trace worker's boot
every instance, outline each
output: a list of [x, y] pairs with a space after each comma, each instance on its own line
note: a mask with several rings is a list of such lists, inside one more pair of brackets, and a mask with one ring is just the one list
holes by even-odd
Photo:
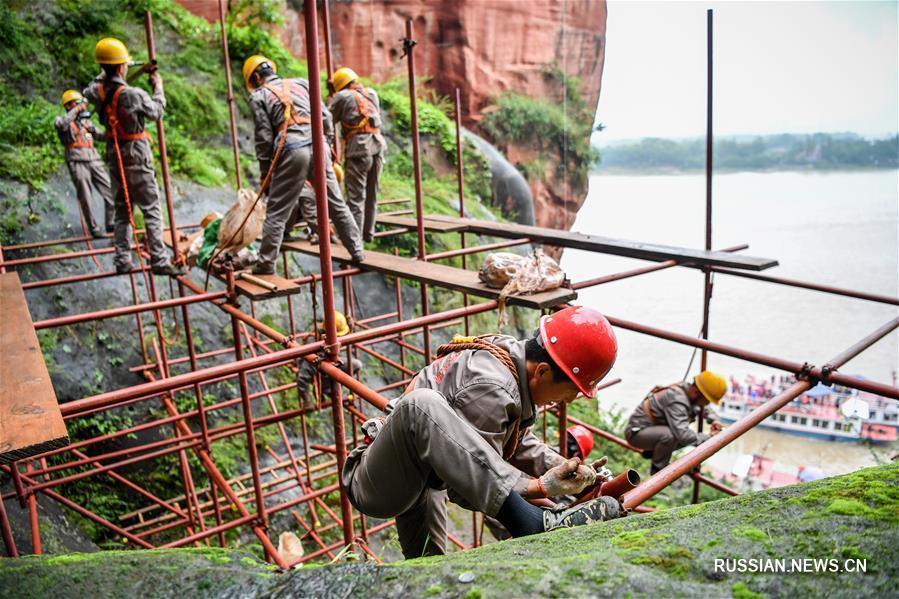
[[174, 276], [182, 276], [186, 274], [186, 271], [183, 267], [172, 264], [166, 264], [159, 266], [154, 266], [151, 270], [154, 275]]
[[618, 501], [611, 497], [601, 496], [595, 499], [573, 507], [552, 509], [543, 511], [544, 530], [548, 532], [555, 529], [586, 525], [617, 518], [624, 515], [624, 511]]

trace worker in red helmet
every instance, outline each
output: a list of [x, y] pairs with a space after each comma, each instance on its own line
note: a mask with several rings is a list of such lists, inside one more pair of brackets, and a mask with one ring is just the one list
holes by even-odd
[[561, 528], [593, 523], [622, 515], [616, 500], [604, 496], [571, 508], [542, 509], [527, 501], [575, 495], [596, 480], [595, 468], [605, 463], [604, 459], [589, 466], [577, 457], [566, 459], [529, 432], [540, 407], [571, 402], [581, 394], [592, 397], [597, 383], [609, 372], [617, 355], [617, 341], [608, 321], [598, 311], [584, 307], [571, 307], [541, 318], [539, 331], [530, 339], [520, 340], [507, 336], [456, 337], [437, 351], [438, 359], [417, 373], [401, 397], [390, 402], [387, 418], [373, 419], [362, 425], [368, 444], [358, 446], [348, 457], [340, 477], [352, 504], [363, 513], [378, 518], [396, 518], [399, 540], [405, 557], [444, 554], [446, 545], [446, 500], [495, 518], [515, 537]]
[[577, 457], [585, 461], [594, 447], [594, 441], [593, 434], [583, 426], [579, 425], [575, 425], [568, 428], [566, 432], [567, 442], [567, 455], [570, 457]]

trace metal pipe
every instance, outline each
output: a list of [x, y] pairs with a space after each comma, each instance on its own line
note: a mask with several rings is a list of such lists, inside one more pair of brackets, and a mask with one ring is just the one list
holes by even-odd
[[[459, 200], [459, 214], [460, 218], [465, 218], [464, 199], [464, 174], [463, 157], [461, 135], [461, 110], [460, 91], [457, 86], [455, 89], [455, 127], [456, 149], [457, 175], [457, 184]], [[469, 317], [465, 317], [464, 324], [464, 335], [470, 336], [470, 321]], [[460, 231], [460, 245], [462, 250], [466, 250], [466, 235], [464, 231]], [[467, 270], [467, 255], [462, 253], [462, 268]], [[463, 306], [467, 307], [470, 301], [468, 294], [463, 294]], [[477, 514], [472, 513], [474, 531], [477, 531]], [[477, 532], [473, 532], [473, 546], [478, 546]], [[431, 260], [436, 259], [432, 255]]]
[[[324, 134], [321, 106], [322, 100], [320, 85], [319, 47], [317, 33], [317, 8], [315, 2], [304, 2], [307, 59], [308, 63], [313, 151], [312, 179], [316, 197], [318, 230], [324, 232], [320, 237], [319, 245], [320, 255], [320, 270], [322, 277], [323, 318], [325, 327], [325, 348], [329, 361], [339, 360], [339, 342], [336, 331], [334, 291], [329, 230], [329, 218], [326, 185], [326, 172]], [[339, 387], [333, 386], [332, 416], [337, 454], [338, 470], [342, 471], [346, 458], [347, 451], [344, 430], [344, 419]], [[341, 501], [344, 540], [347, 545], [352, 545], [354, 536], [352, 513], [346, 492], [341, 483]]]
[[[464, 240], [460, 249], [450, 250], [438, 253], [431, 254], [426, 257], [428, 261], [458, 257], [463, 257], [463, 269], [467, 266], [465, 260], [467, 255], [522, 245], [531, 243], [530, 238], [517, 238], [478, 246], [466, 247]], [[463, 231], [462, 235], [465, 235]]]
[[[265, 367], [301, 357], [324, 349], [325, 345], [323, 340], [293, 347], [257, 357], [215, 366], [189, 373], [172, 376], [164, 380], [154, 381], [116, 390], [61, 404], [60, 409], [64, 416], [75, 414], [91, 409], [111, 406], [130, 399], [135, 399], [184, 387], [255, 368]], [[495, 299], [464, 308], [457, 308], [375, 328], [350, 333], [342, 338], [347, 345], [391, 335], [401, 331], [414, 329], [425, 324], [432, 324], [492, 310], [498, 306]], [[274, 339], [280, 338], [286, 342], [286, 337], [271, 329]], [[259, 330], [254, 323], [247, 323]], [[226, 305], [222, 309], [231, 307]]]
[[[239, 384], [242, 401], [243, 416], [246, 427], [246, 437], [247, 447], [256, 498], [257, 516], [264, 527], [268, 524], [262, 489], [255, 435], [253, 415], [249, 394], [249, 388], [246, 371], [241, 371], [239, 375]], [[240, 327], [236, 318], [232, 314], [232, 332], [234, 339], [235, 360], [240, 361], [243, 357]]]
[[237, 189], [242, 188], [241, 169], [239, 155], [239, 149], [235, 111], [235, 107], [228, 42], [225, 24], [226, 13], [223, 0], [218, 0], [222, 45], [227, 91], [227, 102], [229, 111], [231, 140], [234, 158]]
[[[614, 326], [687, 345], [700, 348], [705, 348], [709, 351], [764, 365], [798, 374], [803, 373], [812, 378], [888, 397], [899, 400], [899, 388], [835, 372], [831, 366], [818, 367], [778, 358], [714, 342], [707, 341], [684, 335], [612, 317], [607, 316], [610, 323]], [[899, 317], [883, 325], [878, 331], [885, 331], [881, 336], [874, 339], [867, 338], [862, 341], [872, 344], [899, 326]]]
[[226, 292], [212, 292], [202, 294], [132, 305], [86, 313], [78, 314], [34, 322], [34, 330], [72, 325], [86, 322], [90, 322], [133, 314], [141, 312], [152, 311], [219, 299], [226, 296]]
[[4, 261], [0, 263], [0, 268], [6, 268], [14, 266], [21, 266], [46, 262], [67, 260], [113, 253], [115, 248], [110, 247], [108, 248], [98, 248], [90, 250], [83, 250], [59, 254], [44, 255]]
[[[713, 143], [713, 42], [713, 9], [707, 9], [707, 106], [706, 141], [706, 167], [705, 172], [706, 194], [706, 213], [705, 246], [706, 251], [712, 251], [712, 207]], [[712, 293], [712, 277], [707, 265], [702, 269], [704, 274], [703, 297], [703, 318], [700, 336], [703, 340], [709, 338], [710, 305]], [[700, 371], [706, 371], [708, 362], [708, 353], [706, 349], [702, 349], [700, 359]], [[704, 423], [704, 407], [701, 406], [697, 424], [697, 431], [702, 434]], [[699, 496], [699, 481], [693, 481], [692, 503], [697, 503]]]
[[19, 555], [12, 532], [5, 506], [3, 499], [0, 497], [0, 532], [2, 535], [8, 557], [19, 557]]
[[899, 298], [885, 295], [869, 293], [797, 280], [788, 278], [764, 275], [713, 266], [709, 268], [713, 272], [755, 280], [817, 291], [837, 295], [893, 305], [899, 305]]
[[[423, 214], [423, 200], [420, 152], [420, 139], [418, 123], [416, 89], [416, 83], [414, 61], [414, 47], [416, 43], [413, 37], [413, 20], [409, 17], [406, 21], [406, 35], [403, 41], [404, 54], [407, 58], [409, 89], [410, 113], [410, 122], [412, 142], [413, 166], [415, 189], [417, 247], [417, 259], [422, 260], [427, 260]], [[425, 364], [429, 364], [431, 360], [430, 337], [430, 330], [426, 325], [423, 329], [423, 344], [425, 352]], [[422, 315], [427, 315], [429, 310], [428, 285], [422, 282], [420, 285], [421, 295]]]
[[[671, 259], [651, 265], [630, 270], [603, 276], [573, 284], [572, 288], [576, 290], [616, 281], [677, 266], [682, 266], [689, 267], [690, 263], [682, 263], [675, 259]], [[726, 248], [719, 251], [726, 252], [734, 252], [743, 250], [749, 247], [747, 244], [743, 244]]]
[[[180, 257], [179, 242], [174, 209], [167, 154], [163, 118], [156, 119], [157, 131], [158, 149], [167, 210], [171, 232], [170, 236], [173, 254], [176, 262]], [[156, 54], [151, 11], [147, 10], [145, 14], [145, 26], [149, 61], [156, 63]]]
[[[749, 414], [719, 432], [687, 454], [664, 468], [639, 487], [625, 494], [622, 503], [628, 509], [639, 505], [652, 497], [675, 480], [688, 473], [710, 457], [794, 399], [809, 389], [813, 385], [809, 381], [803, 380], [795, 383], [781, 393], [761, 405]], [[899, 317], [876, 330], [828, 362], [834, 368], [838, 368], [888, 334], [899, 325]]]
[[691, 475], [695, 482], [699, 483], [703, 483], [723, 493], [733, 496], [738, 496], [739, 492], [729, 487], [707, 477], [698, 472], [692, 472]]

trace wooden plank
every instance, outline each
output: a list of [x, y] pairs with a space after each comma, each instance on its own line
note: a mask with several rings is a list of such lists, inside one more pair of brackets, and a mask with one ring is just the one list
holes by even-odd
[[0, 325], [0, 463], [7, 463], [29, 457], [49, 450], [68, 445], [69, 440], [66, 428], [33, 325], [18, 274], [13, 272], [0, 275], [0, 314], [2, 318]]
[[[480, 281], [476, 272], [428, 262], [371, 251], [367, 251], [365, 261], [360, 264], [361, 268], [429, 284], [491, 299], [498, 299], [500, 290], [489, 288]], [[508, 305], [517, 305], [539, 309], [551, 307], [574, 300], [577, 296], [575, 290], [560, 288], [554, 290], [528, 295], [512, 295], [507, 300]], [[283, 248], [315, 256], [320, 255], [318, 246], [304, 242], [285, 242]], [[350, 262], [350, 255], [343, 246], [331, 245], [332, 257], [340, 262]]]
[[467, 232], [510, 238], [528, 237], [535, 242], [602, 253], [655, 261], [662, 261], [673, 259], [698, 265], [726, 266], [731, 268], [758, 271], [777, 266], [777, 260], [742, 255], [733, 253], [709, 251], [633, 241], [539, 227], [508, 223], [504, 223], [438, 215], [431, 215], [427, 219], [464, 225]]
[[[266, 281], [278, 289], [273, 290], [241, 279], [239, 275], [240, 271], [236, 271], [235, 288], [238, 294], [245, 296], [253, 300], [262, 300], [296, 294], [302, 292], [302, 287], [291, 281], [276, 275], [252, 275], [255, 277]], [[170, 231], [163, 231], [163, 241], [171, 249], [171, 238]], [[188, 239], [182, 232], [179, 241], [179, 248], [186, 248]], [[225, 277], [220, 274], [213, 272], [211, 276], [225, 283]], [[203, 271], [205, 278], [205, 270], [199, 269]]]
[[[423, 220], [425, 230], [439, 233], [465, 231], [467, 226], [463, 224], [435, 220], [430, 216], [426, 216]], [[377, 217], [377, 222], [381, 224], [393, 226], [401, 226], [409, 228], [413, 230], [417, 228], [417, 222], [415, 218], [410, 218], [399, 216], [395, 216], [391, 213], [382, 213]]]

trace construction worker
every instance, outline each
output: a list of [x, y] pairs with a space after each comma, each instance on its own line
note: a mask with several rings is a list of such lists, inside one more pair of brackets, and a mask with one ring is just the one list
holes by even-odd
[[575, 425], [568, 428], [566, 432], [567, 455], [570, 457], [577, 457], [585, 461], [592, 451], [594, 446], [594, 441], [593, 434], [583, 426], [579, 425]]
[[[312, 408], [312, 403], [309, 399], [308, 390], [317, 369], [317, 365], [303, 358], [299, 358], [296, 380], [297, 389], [300, 405], [304, 408]], [[347, 319], [342, 312], [334, 310], [337, 337], [342, 337], [350, 333], [351, 329]], [[356, 374], [364, 368], [362, 361], [354, 358], [349, 361], [342, 361], [339, 368], [348, 374]], [[324, 336], [324, 322], [318, 324], [320, 333]], [[330, 378], [323, 374], [324, 379], [330, 380]]]
[[[726, 380], [719, 374], [706, 370], [693, 378], [692, 382], [682, 382], [663, 387], [655, 387], [636, 408], [630, 417], [625, 433], [626, 441], [643, 450], [643, 457], [651, 459], [651, 474], [654, 474], [669, 464], [673, 451], [689, 445], [699, 445], [720, 431], [722, 426], [716, 412], [707, 407], [709, 403], [718, 404], [728, 388]], [[705, 420], [710, 423], [710, 434], [694, 432], [690, 427], [701, 408], [705, 408]]]
[[401, 397], [389, 403], [386, 416], [367, 421], [362, 428], [370, 444], [360, 445], [348, 456], [340, 477], [351, 503], [362, 512], [376, 518], [396, 518], [400, 544], [406, 558], [445, 553], [446, 537], [446, 499], [495, 518], [515, 537], [609, 519], [622, 514], [618, 502], [602, 497], [571, 508], [541, 509], [526, 500], [577, 494], [596, 480], [595, 470], [604, 460], [590, 466], [577, 458], [565, 459], [529, 431], [540, 406], [571, 402], [581, 393], [592, 397], [596, 385], [613, 366], [618, 346], [609, 323], [599, 312], [585, 307], [571, 307], [541, 319], [539, 331], [532, 338], [520, 341], [508, 336], [459, 337], [438, 349], [439, 359], [417, 373]]
[[365, 242], [373, 241], [377, 214], [377, 195], [381, 171], [387, 146], [380, 130], [382, 123], [378, 95], [373, 89], [363, 87], [358, 81], [358, 76], [351, 68], [343, 67], [333, 73], [332, 84], [336, 92], [329, 102], [329, 107], [336, 121], [340, 123], [344, 145], [346, 188], [347, 201]]
[[[275, 63], [261, 54], [248, 57], [243, 66], [243, 76], [250, 95], [249, 102], [255, 125], [255, 151], [264, 185], [269, 178], [267, 209], [259, 258], [253, 270], [254, 274], [274, 274], [274, 267], [287, 226], [298, 210], [305, 181], [311, 178], [312, 151], [311, 110], [307, 79], [300, 78], [282, 79], [277, 76]], [[330, 159], [326, 152], [326, 183], [330, 216], [334, 223], [341, 240], [356, 263], [365, 259], [358, 229], [341, 197]], [[329, 110], [321, 104], [325, 138], [333, 137], [333, 127]]]
[[134, 208], [139, 207], [143, 213], [146, 237], [149, 249], [151, 270], [154, 274], [174, 276], [184, 274], [184, 269], [169, 263], [162, 236], [162, 214], [153, 161], [150, 137], [145, 128], [145, 121], [162, 119], [166, 104], [161, 77], [151, 64], [141, 68], [148, 72], [153, 92], [152, 97], [142, 89], [128, 86], [127, 73], [132, 60], [124, 43], [114, 38], [103, 38], [95, 46], [95, 58], [102, 71], [84, 91], [84, 97], [97, 108], [100, 119], [106, 128], [107, 161], [111, 175], [115, 200], [115, 225], [114, 229], [115, 265], [118, 273], [129, 273], [134, 267], [131, 258], [131, 231]]
[[104, 203], [105, 233], [112, 233], [114, 225], [114, 210], [109, 176], [94, 145], [94, 139], [102, 140], [105, 136], [98, 131], [90, 119], [90, 114], [83, 96], [77, 90], [68, 89], [62, 95], [61, 102], [67, 112], [64, 116], [56, 118], [54, 124], [61, 142], [65, 148], [65, 158], [76, 192], [84, 222], [92, 236], [96, 238], [102, 237], [104, 233], [99, 226], [91, 210], [92, 187], [97, 189]]

